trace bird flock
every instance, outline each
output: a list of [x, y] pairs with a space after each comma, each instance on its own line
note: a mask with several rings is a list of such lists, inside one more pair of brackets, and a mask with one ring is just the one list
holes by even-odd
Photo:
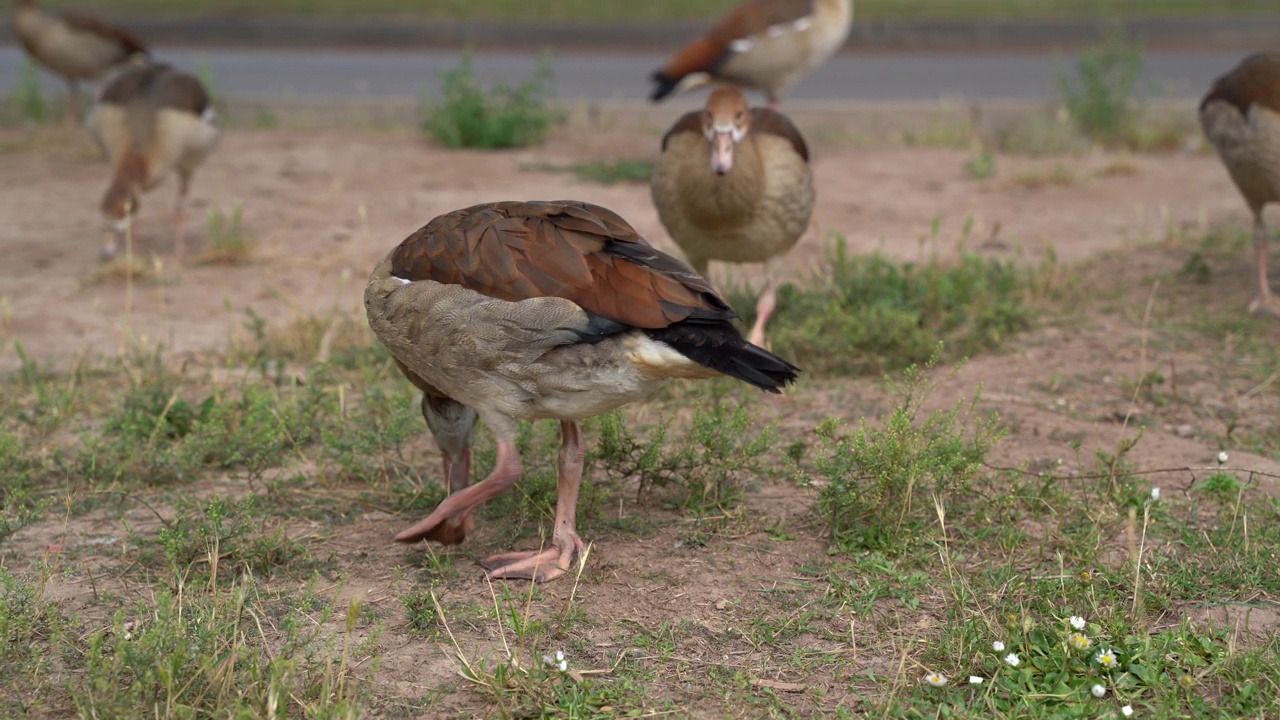
[[[406, 378], [422, 393], [421, 412], [442, 456], [443, 479], [449, 495], [429, 516], [394, 536], [397, 541], [458, 544], [474, 530], [474, 509], [509, 489], [522, 474], [516, 441], [518, 422], [550, 418], [561, 423], [557, 509], [551, 538], [537, 550], [504, 553], [480, 560], [489, 577], [543, 582], [565, 574], [583, 557], [584, 544], [576, 531], [575, 513], [585, 454], [580, 421], [650, 396], [672, 379], [731, 377], [775, 394], [796, 380], [801, 369], [765, 349], [765, 328], [777, 301], [774, 262], [795, 246], [811, 222], [816, 190], [808, 143], [779, 107], [784, 94], [846, 43], [853, 19], [853, 0], [746, 0], [652, 74], [652, 102], [710, 84], [704, 109], [682, 115], [664, 135], [649, 187], [660, 220], [688, 262], [656, 250], [618, 214], [589, 202], [522, 199], [490, 202], [441, 214], [407, 237], [374, 269], [363, 294], [368, 323]], [[114, 169], [101, 205], [106, 233], [100, 255], [110, 259], [140, 205], [140, 195], [173, 173], [178, 176], [179, 196], [174, 225], [175, 254], [183, 255], [184, 201], [193, 173], [219, 140], [209, 96], [197, 78], [155, 60], [136, 36], [80, 14], [45, 12], [31, 0], [16, 0], [12, 19], [16, 35], [33, 59], [68, 82], [70, 116], [79, 118], [78, 81], [93, 80], [103, 83], [85, 125]], [[1280, 316], [1280, 304], [1267, 282], [1265, 205], [1280, 202], [1280, 53], [1257, 53], [1217, 80], [1199, 105], [1201, 124], [1254, 216], [1257, 291], [1248, 311]], [[705, 277], [710, 261], [765, 264], [766, 282], [747, 338], [732, 324], [737, 315]], [[481, 420], [497, 439], [496, 463], [484, 479], [471, 483], [472, 446]], [[769, 107], [749, 107], [743, 88], [762, 91]]]

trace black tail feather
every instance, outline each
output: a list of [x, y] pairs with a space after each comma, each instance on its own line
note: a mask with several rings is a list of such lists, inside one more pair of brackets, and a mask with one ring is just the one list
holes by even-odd
[[682, 321], [665, 328], [647, 331], [651, 338], [665, 343], [695, 362], [724, 374], [741, 380], [768, 392], [779, 393], [783, 387], [795, 381], [801, 369], [766, 350], [750, 343], [727, 320], [713, 323]]
[[657, 71], [652, 74], [651, 79], [656, 85], [651, 94], [649, 99], [653, 102], [657, 103], [669, 96], [674, 91], [677, 86], [679, 81], [670, 79], [663, 74], [662, 71]]

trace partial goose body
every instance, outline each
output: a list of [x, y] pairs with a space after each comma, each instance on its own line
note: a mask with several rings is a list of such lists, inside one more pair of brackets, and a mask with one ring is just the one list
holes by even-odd
[[1229, 73], [1217, 79], [1200, 104], [1200, 119], [1204, 132], [1215, 148], [1254, 216], [1254, 244], [1258, 290], [1249, 307], [1250, 313], [1280, 316], [1280, 303], [1271, 290], [1267, 276], [1267, 251], [1268, 233], [1263, 216], [1266, 205], [1280, 202], [1280, 53], [1259, 53], [1247, 57]]
[[[814, 181], [807, 146], [801, 133], [784, 115], [766, 108], [748, 108], [744, 94], [735, 87], [721, 87], [710, 93], [705, 110], [685, 114], [669, 130], [662, 140], [662, 154], [651, 177], [651, 195], [663, 225], [697, 272], [705, 275], [710, 259], [738, 263], [770, 261], [787, 253], [802, 237], [810, 222], [815, 201]], [[772, 273], [767, 272], [768, 280], [758, 308], [757, 323], [750, 336], [753, 343], [763, 344], [763, 328], [776, 300]]]
[[198, 79], [164, 64], [142, 63], [122, 69], [108, 81], [90, 116], [88, 124], [91, 134], [107, 156], [114, 170], [111, 183], [102, 201], [101, 209], [112, 229], [102, 249], [104, 259], [114, 256], [120, 237], [140, 208], [140, 194], [155, 187], [171, 173], [177, 173], [179, 184], [175, 223], [175, 252], [181, 258], [183, 254], [186, 222], [185, 201], [193, 174], [217, 144], [219, 135], [210, 98]]
[[90, 16], [70, 11], [54, 13], [41, 10], [33, 0], [16, 0], [11, 15], [12, 27], [15, 35], [29, 55], [39, 63], [66, 80], [69, 90], [68, 117], [79, 117], [79, 80], [99, 80], [109, 71], [135, 56], [148, 54], [145, 45], [132, 34]]
[[[461, 542], [471, 527], [474, 508], [509, 488], [520, 476], [520, 459], [514, 443], [519, 420], [552, 419], [561, 421], [560, 487], [552, 546], [542, 551], [506, 554], [481, 561], [491, 576], [548, 580], [565, 572], [583, 546], [575, 531], [574, 515], [584, 456], [579, 421], [649, 396], [673, 378], [710, 378], [724, 373], [775, 393], [797, 376], [797, 368], [744, 340], [730, 322], [734, 314], [704, 279], [674, 258], [655, 250], [614, 212], [582, 202], [494, 202], [441, 215], [405, 240], [374, 270], [364, 295], [370, 326], [406, 373], [437, 404], [423, 412], [448, 461], [468, 453], [475, 421], [457, 406], [471, 409], [498, 438], [498, 464], [486, 480], [465, 488], [465, 478], [449, 479], [454, 493], [427, 518], [396, 536], [407, 543], [427, 538], [447, 544]], [[457, 422], [439, 423], [441, 406]]]
[[831, 57], [847, 40], [853, 21], [853, 0], [748, 0], [726, 15], [704, 35], [692, 42], [673, 57], [667, 65], [652, 75], [655, 86], [650, 98], [655, 102], [702, 85], [719, 82], [731, 83], [764, 91], [770, 106], [776, 106], [785, 91]]

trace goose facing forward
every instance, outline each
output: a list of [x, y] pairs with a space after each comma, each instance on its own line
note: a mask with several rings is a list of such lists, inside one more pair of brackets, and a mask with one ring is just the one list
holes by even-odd
[[773, 260], [784, 255], [799, 241], [809, 225], [815, 201], [814, 179], [810, 165], [808, 147], [798, 129], [782, 114], [766, 108], [748, 108], [746, 98], [737, 87], [725, 86], [712, 91], [703, 110], [682, 116], [663, 137], [661, 156], [651, 177], [651, 195], [663, 225], [697, 272], [705, 276], [709, 260], [765, 263], [766, 285], [759, 298], [755, 322], [749, 338], [753, 344], [764, 345], [764, 328], [777, 302]]
[[472, 513], [479, 505], [509, 489], [521, 476], [521, 459], [515, 443], [519, 420], [560, 420], [562, 436], [556, 513], [550, 545], [542, 550], [498, 554], [480, 561], [491, 577], [546, 581], [566, 573], [584, 547], [576, 531], [576, 505], [585, 453], [579, 421], [649, 396], [672, 379], [728, 375], [774, 393], [797, 378], [798, 368], [745, 341], [730, 321], [735, 315], [704, 279], [675, 258], [655, 250], [616, 213], [584, 202], [501, 202], [479, 205], [441, 215], [400, 243], [374, 271], [365, 290], [365, 308], [374, 333], [424, 394], [424, 414], [449, 464], [469, 454], [476, 415], [497, 438], [497, 464], [485, 480], [466, 487], [466, 476], [448, 467], [452, 493], [427, 518], [395, 535], [398, 541], [434, 540], [447, 545], [461, 542], [473, 526]]

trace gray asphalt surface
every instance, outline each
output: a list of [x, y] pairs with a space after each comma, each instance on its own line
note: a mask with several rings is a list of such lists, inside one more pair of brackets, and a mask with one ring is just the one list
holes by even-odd
[[[156, 55], [185, 70], [207, 69], [215, 79], [217, 92], [226, 98], [258, 101], [285, 98], [349, 98], [354, 100], [415, 97], [438, 92], [438, 72], [456, 66], [459, 54], [441, 51], [408, 52], [390, 51], [207, 49], [167, 50], [160, 46]], [[845, 100], [868, 101], [934, 100], [955, 97], [985, 100], [1038, 100], [1056, 97], [1059, 70], [1069, 67], [1072, 58], [1047, 54], [960, 55], [956, 54], [844, 54], [835, 58], [790, 92], [788, 99], [822, 101]], [[650, 72], [666, 58], [657, 54], [599, 54], [573, 53], [552, 59], [554, 94], [562, 100], [642, 99], [648, 95]], [[1230, 68], [1243, 54], [1236, 52], [1148, 52], [1141, 88], [1157, 95], [1199, 96], [1213, 79]], [[521, 82], [535, 70], [539, 56], [525, 53], [500, 54], [490, 52], [474, 58], [475, 73], [484, 81]], [[0, 95], [10, 94], [25, 58], [18, 47], [3, 45], [0, 49]], [[60, 81], [43, 72], [41, 80], [51, 88], [60, 88]], [[674, 104], [691, 105], [697, 101], [687, 97]]]

